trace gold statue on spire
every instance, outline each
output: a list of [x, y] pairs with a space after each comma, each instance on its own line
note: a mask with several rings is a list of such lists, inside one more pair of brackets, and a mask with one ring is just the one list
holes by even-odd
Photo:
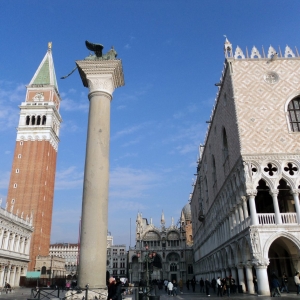
[[48, 42], [48, 49], [52, 49], [52, 42]]

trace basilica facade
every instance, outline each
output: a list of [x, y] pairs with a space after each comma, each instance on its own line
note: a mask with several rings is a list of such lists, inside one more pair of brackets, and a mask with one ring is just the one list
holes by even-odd
[[129, 282], [136, 283], [142, 280], [147, 281], [147, 268], [145, 262], [148, 256], [155, 257], [155, 263], [149, 272], [150, 274], [149, 279], [154, 280], [163, 280], [161, 279], [176, 280], [182, 279], [185, 281], [193, 278], [193, 257], [192, 250], [193, 240], [191, 218], [191, 208], [190, 203], [187, 203], [182, 210], [179, 222], [175, 225], [173, 218], [170, 226], [166, 227], [164, 215], [162, 212], [160, 227], [156, 227], [150, 218], [150, 224], [147, 219], [142, 217], [142, 213], [138, 213], [136, 224], [136, 243], [135, 247], [130, 247], [128, 254]]
[[285, 271], [293, 288], [293, 273], [300, 269], [300, 207], [299, 203], [300, 167], [300, 60], [297, 48], [293, 49], [287, 46], [282, 50], [276, 50], [271, 46], [265, 50], [254, 47], [249, 51], [236, 47], [235, 52], [230, 42], [226, 39], [224, 48], [225, 62], [220, 82], [216, 83], [218, 90], [204, 143], [200, 146], [197, 172], [191, 199], [193, 233], [194, 231], [194, 271], [197, 278], [206, 277], [210, 279], [232, 275], [244, 291], [254, 294], [253, 275], [258, 278], [258, 295], [270, 295], [269, 284], [273, 272], [280, 278]]

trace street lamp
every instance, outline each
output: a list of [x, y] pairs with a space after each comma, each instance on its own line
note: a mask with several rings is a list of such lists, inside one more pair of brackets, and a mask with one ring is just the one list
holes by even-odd
[[[147, 291], [146, 292], [147, 296], [149, 296], [150, 290], [150, 286], [149, 282], [150, 278], [150, 271], [152, 274], [153, 270], [153, 267], [156, 256], [156, 252], [152, 251], [149, 251], [149, 247], [147, 243], [145, 246], [146, 254], [143, 261], [144, 263], [144, 267], [146, 264], [146, 287]], [[138, 258], [142, 255], [138, 252], [137, 254]]]

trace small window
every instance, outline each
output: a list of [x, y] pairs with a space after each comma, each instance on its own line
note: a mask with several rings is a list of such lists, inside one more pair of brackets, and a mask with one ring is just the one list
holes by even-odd
[[21, 154], [18, 154], [18, 158], [21, 158]]
[[12, 186], [15, 188], [17, 188], [17, 184], [16, 183]]
[[19, 169], [16, 169], [16, 173], [19, 173]]
[[299, 96], [290, 101], [290, 102], [288, 106], [288, 113], [290, 125], [293, 132], [300, 132], [300, 96]]
[[23, 145], [23, 141], [20, 141], [20, 145], [22, 146]]

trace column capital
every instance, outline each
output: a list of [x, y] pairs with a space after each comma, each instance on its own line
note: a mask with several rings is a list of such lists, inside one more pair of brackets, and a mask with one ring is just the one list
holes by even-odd
[[241, 196], [241, 200], [244, 202], [245, 201], [247, 201], [247, 197], [245, 196]]
[[253, 259], [252, 262], [255, 268], [258, 269], [266, 269], [268, 267], [269, 263], [269, 259], [265, 259], [261, 258], [262, 259]]
[[289, 192], [294, 195], [299, 195], [300, 190], [298, 189], [293, 189]]
[[257, 194], [257, 190], [255, 189], [248, 189], [247, 188], [246, 193], [248, 197], [254, 196], [254, 198]]
[[270, 190], [269, 193], [271, 196], [276, 196], [276, 198], [279, 193], [280, 192], [276, 189], [272, 189], [274, 190]]
[[105, 92], [111, 95], [115, 89], [119, 87], [124, 86], [124, 78], [123, 73], [122, 64], [121, 60], [114, 59], [116, 60], [86, 60], [76, 61], [77, 66], [84, 86], [89, 88], [90, 92], [99, 91]]

